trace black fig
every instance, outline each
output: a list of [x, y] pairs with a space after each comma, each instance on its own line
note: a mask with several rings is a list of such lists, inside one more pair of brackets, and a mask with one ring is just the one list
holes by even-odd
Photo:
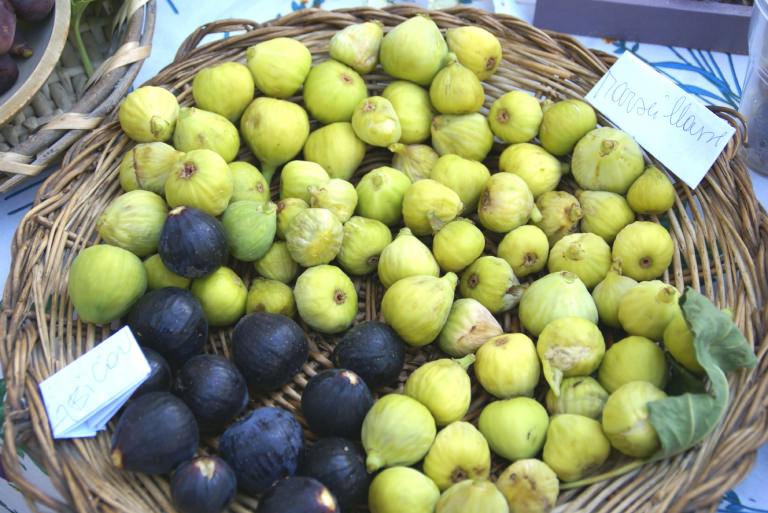
[[112, 439], [111, 460], [116, 467], [129, 471], [157, 474], [162, 474], [173, 470], [178, 464], [191, 458], [197, 449], [199, 441], [199, 430], [193, 414], [182, 400], [168, 392], [149, 392], [129, 403], [118, 420]]
[[17, 17], [21, 20], [32, 22], [36, 22], [45, 18], [53, 9], [55, 0], [10, 0], [10, 2], [13, 6]]
[[170, 481], [170, 489], [174, 506], [182, 513], [219, 513], [225, 510], [234, 501], [237, 489], [237, 483], [234, 471], [223, 459], [215, 456], [200, 456], [182, 463], [174, 472]]
[[13, 58], [8, 54], [2, 54], [0, 57], [0, 94], [4, 93], [13, 87], [18, 78], [19, 71], [18, 70], [18, 66]]
[[336, 367], [343, 368], [351, 370], [360, 376], [371, 390], [392, 385], [396, 382], [404, 364], [405, 352], [405, 344], [401, 337], [387, 324], [377, 321], [366, 321], [351, 328], [339, 341], [333, 351], [331, 359]]
[[136, 389], [132, 395], [132, 400], [149, 392], [158, 391], [168, 392], [170, 390], [172, 379], [171, 369], [165, 358], [156, 351], [148, 347], [140, 347], [150, 367], [150, 374], [140, 386]]
[[188, 290], [175, 287], [164, 287], [147, 293], [134, 303], [124, 319], [125, 323], [129, 326], [139, 344], [155, 350], [165, 357], [169, 364], [174, 367], [180, 366], [190, 357], [201, 352], [208, 338], [208, 323], [204, 312], [197, 298]]
[[16, 25], [17, 19], [13, 7], [8, 0], [0, 0], [0, 55], [6, 54], [10, 49], [13, 43], [14, 35], [16, 31]]
[[171, 271], [186, 278], [200, 278], [208, 275], [225, 263], [227, 255], [227, 239], [221, 222], [213, 216], [201, 210], [191, 206], [181, 205], [171, 210], [168, 214], [159, 235], [158, 244], [158, 252], [164, 265]]
[[264, 391], [273, 390], [291, 381], [308, 359], [309, 349], [307, 337], [297, 322], [285, 315], [263, 312], [253, 312], [242, 317], [233, 328], [232, 337], [233, 361], [242, 373], [250, 387], [256, 391]]
[[371, 479], [366, 469], [364, 452], [360, 446], [352, 441], [341, 437], [327, 437], [317, 441], [307, 450], [301, 461], [297, 474], [315, 478], [327, 487], [336, 498], [341, 509], [346, 510], [347, 506], [355, 504], [365, 504], [367, 500], [368, 489]]
[[173, 386], [173, 392], [187, 404], [195, 416], [201, 432], [213, 432], [220, 431], [246, 407], [249, 397], [246, 382], [239, 370], [231, 361], [222, 356], [210, 354], [200, 354], [192, 357], [184, 363], [176, 377]]
[[305, 448], [305, 441], [301, 425], [288, 411], [274, 407], [262, 407], [251, 411], [248, 415], [229, 426], [219, 438], [219, 454], [235, 471], [239, 487], [249, 493], [256, 494], [263, 493], [281, 478], [292, 476], [298, 467], [299, 459]]
[[373, 397], [366, 383], [355, 372], [345, 369], [330, 369], [321, 372], [310, 378], [302, 394], [301, 405], [304, 417], [312, 431], [320, 436], [339, 436], [354, 439], [359, 439], [363, 420], [366, 414], [373, 404]]
[[327, 487], [312, 477], [294, 476], [280, 481], [261, 498], [256, 513], [335, 513], [340, 511], [336, 499]]

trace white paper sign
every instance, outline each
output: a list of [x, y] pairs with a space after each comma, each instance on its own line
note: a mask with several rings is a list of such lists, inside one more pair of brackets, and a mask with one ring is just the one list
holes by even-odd
[[94, 436], [98, 431], [103, 430], [112, 417], [150, 374], [150, 366], [129, 328], [126, 326], [39, 384], [40, 389], [54, 438], [77, 438]]
[[633, 136], [640, 145], [692, 188], [696, 187], [717, 158], [735, 131], [734, 127], [712, 112], [701, 102], [645, 63], [630, 52], [624, 52], [586, 96], [586, 100], [621, 129]]

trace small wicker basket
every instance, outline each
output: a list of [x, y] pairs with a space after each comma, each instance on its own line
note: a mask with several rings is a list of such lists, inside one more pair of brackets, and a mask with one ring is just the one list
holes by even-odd
[[91, 15], [87, 10], [80, 25], [82, 37], [95, 69], [93, 76], [89, 78], [81, 62], [71, 36], [65, 45], [57, 64], [40, 90], [22, 110], [0, 127], [0, 192], [6, 192], [30, 176], [37, 175], [47, 168], [60, 162], [63, 155], [75, 141], [100, 123], [129, 91], [144, 59], [149, 56], [155, 17], [155, 0], [126, 0], [126, 8], [130, 16], [122, 28], [114, 34], [113, 15], [104, 13]]
[[[7, 382], [5, 439], [1, 460], [7, 473], [29, 499], [61, 511], [106, 512], [172, 511], [168, 476], [121, 472], [109, 462], [111, 428], [93, 438], [53, 441], [38, 387], [41, 381], [111, 334], [117, 326], [95, 326], [77, 321], [67, 293], [67, 270], [79, 249], [100, 242], [94, 225], [102, 210], [119, 193], [118, 166], [123, 153], [133, 144], [122, 135], [114, 111], [99, 127], [77, 142], [65, 157], [63, 168], [43, 182], [33, 207], [23, 219], [12, 242], [13, 263], [4, 293], [0, 330], [0, 354]], [[612, 513], [628, 511], [714, 511], [723, 495], [751, 470], [758, 447], [768, 439], [766, 400], [768, 389], [766, 324], [768, 216], [756, 200], [747, 170], [736, 154], [746, 131], [736, 112], [718, 108], [713, 110], [738, 129], [697, 190], [677, 182], [675, 206], [666, 214], [676, 247], [673, 263], [662, 278], [681, 290], [688, 285], [735, 313], [733, 318], [759, 356], [757, 368], [729, 374], [731, 394], [726, 416], [700, 445], [676, 457], [646, 465], [614, 479], [562, 493], [555, 511]], [[428, 13], [442, 29], [469, 24], [487, 28], [503, 42], [504, 62], [486, 84], [486, 107], [503, 93], [517, 87], [551, 99], [582, 98], [616, 57], [590, 51], [569, 36], [541, 31], [516, 18], [463, 7]], [[365, 8], [331, 11], [306, 9], [263, 24], [240, 20], [224, 20], [201, 27], [182, 44], [174, 62], [147, 83], [174, 90], [183, 105], [192, 105], [191, 84], [194, 74], [203, 67], [222, 61], [243, 60], [247, 47], [277, 36], [296, 37], [310, 48], [316, 60], [326, 59], [329, 37], [342, 27], [368, 20], [380, 20], [386, 30], [423, 9], [398, 4], [381, 10]], [[328, 357], [337, 337], [323, 336], [304, 326], [311, 343], [310, 360], [292, 382], [276, 392], [253, 396], [248, 408], [273, 404], [293, 412], [301, 422], [300, 397], [309, 377], [332, 365]], [[42, 464], [67, 505], [44, 494], [23, 478], [16, 450], [22, 442]], [[356, 281], [360, 302], [357, 322], [377, 318], [383, 288], [374, 275]], [[399, 387], [416, 365], [440, 355], [430, 347], [409, 349]], [[231, 357], [230, 329], [212, 330], [206, 351]], [[382, 149], [369, 151], [357, 177], [373, 167], [390, 163], [391, 155]], [[472, 404], [467, 419], [474, 422], [481, 407], [491, 398], [474, 382]], [[365, 77], [371, 94], [379, 92], [388, 80], [383, 73], [376, 71]], [[230, 510], [241, 512], [255, 510], [256, 498], [240, 494]], [[514, 312], [500, 318], [506, 330], [519, 329]], [[234, 267], [247, 284], [254, 278], [253, 266]], [[215, 452], [216, 437], [203, 439], [201, 452]], [[226, 32], [231, 36], [201, 45], [204, 36]], [[501, 148], [496, 147], [487, 161], [492, 169]], [[253, 160], [245, 151], [239, 158]]]

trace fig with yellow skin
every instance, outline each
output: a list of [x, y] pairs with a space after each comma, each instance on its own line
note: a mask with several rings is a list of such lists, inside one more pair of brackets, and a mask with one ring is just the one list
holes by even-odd
[[474, 298], [488, 308], [492, 313], [496, 314], [510, 310], [518, 304], [525, 289], [514, 274], [509, 264], [501, 258], [490, 255], [485, 255], [477, 259], [462, 272], [459, 289], [462, 296]]
[[[483, 389], [498, 398], [509, 398], [519, 396], [526, 396], [531, 397], [540, 377], [540, 362], [533, 341], [523, 333], [510, 333], [496, 336], [485, 342], [477, 351], [474, 372]], [[514, 368], [514, 373], [508, 370]]]
[[583, 214], [580, 225], [582, 231], [594, 233], [605, 239], [607, 243], [612, 243], [619, 231], [629, 224], [635, 221], [635, 214], [626, 199], [620, 194], [608, 191], [600, 191], [578, 190], [576, 194], [582, 209]]
[[232, 256], [242, 261], [251, 262], [261, 258], [273, 243], [276, 231], [276, 205], [270, 201], [265, 203], [249, 200], [231, 202], [222, 215], [221, 220], [227, 239], [228, 248]]
[[667, 175], [654, 166], [649, 166], [644, 171], [630, 186], [626, 194], [628, 204], [632, 209], [639, 214], [650, 215], [661, 215], [671, 208], [674, 204], [676, 196], [674, 186]]
[[492, 174], [487, 180], [481, 193], [477, 208], [480, 222], [485, 228], [498, 233], [505, 233], [526, 223], [530, 219], [534, 221], [539, 220], [541, 216], [534, 202], [533, 195], [524, 180], [515, 174], [503, 172]]
[[185, 289], [190, 287], [191, 279], [179, 275], [169, 270], [164, 264], [159, 254], [154, 254], [144, 259], [143, 264], [145, 269], [147, 280], [147, 290], [154, 290], [159, 288], [171, 286]]
[[390, 393], [379, 398], [364, 417], [361, 432], [361, 440], [366, 453], [366, 467], [370, 474], [381, 468], [414, 464], [423, 458], [431, 447], [436, 435], [436, 427], [434, 419], [426, 407], [411, 397], [402, 394]]
[[518, 310], [518, 316], [524, 328], [535, 336], [539, 335], [547, 324], [556, 319], [563, 317], [581, 317], [596, 324], [598, 320], [598, 312], [593, 299], [586, 287], [576, 275], [567, 271], [548, 274], [536, 280], [527, 287], [521, 298]]
[[452, 305], [458, 276], [450, 272], [439, 278], [432, 276], [422, 275], [410, 276], [397, 281], [385, 291], [381, 303], [381, 313], [386, 321], [409, 345], [417, 347], [426, 345], [435, 340], [445, 324]]
[[322, 166], [314, 162], [299, 160], [291, 160], [284, 165], [281, 171], [280, 178], [280, 199], [293, 198], [298, 198], [309, 204], [311, 200], [310, 186], [321, 186], [327, 183], [331, 178]]
[[331, 265], [315, 265], [303, 271], [297, 279], [293, 291], [297, 310], [300, 316], [311, 328], [324, 333], [338, 333], [351, 326], [358, 311], [358, 298], [354, 285], [349, 277], [338, 267]]
[[574, 147], [581, 138], [596, 127], [597, 121], [596, 114], [592, 106], [582, 100], [574, 99], [554, 101], [546, 101], [542, 103], [543, 116], [539, 129], [539, 139], [543, 147], [550, 153], [558, 157], [566, 155], [572, 151]]
[[231, 172], [226, 162], [220, 155], [209, 149], [196, 149], [186, 153], [176, 163], [169, 174], [165, 186], [165, 197], [169, 206], [174, 207], [185, 205], [195, 207], [211, 215], [216, 216], [224, 212], [229, 203], [234, 190], [234, 185]]
[[602, 414], [602, 429], [613, 447], [624, 454], [638, 458], [647, 458], [656, 452], [661, 447], [657, 432], [648, 419], [649, 415], [647, 407], [647, 403], [667, 398], [667, 393], [647, 381], [632, 381], [622, 385], [611, 394], [605, 404]]
[[626, 292], [637, 285], [637, 281], [629, 277], [622, 274], [620, 263], [614, 259], [608, 272], [603, 280], [594, 287], [592, 294], [597, 309], [600, 322], [608, 326], [621, 328], [618, 317], [618, 310], [621, 299]]
[[236, 123], [247, 106], [254, 99], [255, 87], [253, 75], [247, 66], [239, 62], [223, 62], [218, 64], [205, 67], [196, 73], [192, 83], [192, 91], [195, 104], [201, 109], [221, 115], [228, 119], [231, 123]]
[[248, 290], [245, 313], [260, 312], [266, 312], [284, 315], [292, 318], [296, 313], [296, 304], [294, 298], [293, 291], [289, 286], [282, 282], [275, 280], [259, 277], [252, 282]]
[[538, 133], [543, 114], [539, 101], [529, 93], [519, 90], [515, 90], [506, 93], [493, 102], [489, 111], [488, 117], [491, 129], [498, 138], [505, 142], [514, 144], [527, 142], [534, 138]]
[[432, 147], [424, 144], [405, 144], [398, 142], [389, 146], [388, 149], [393, 152], [392, 163], [392, 167], [401, 171], [407, 175], [412, 182], [430, 177], [433, 168], [439, 157]]
[[485, 95], [483, 87], [480, 81], [472, 71], [461, 64], [453, 53], [449, 53], [446, 66], [439, 70], [431, 82], [429, 90], [430, 100], [435, 109], [442, 114], [468, 114], [478, 111], [484, 103]]
[[305, 267], [327, 264], [335, 258], [341, 247], [343, 236], [343, 226], [341, 222], [331, 211], [323, 208], [307, 208], [298, 212], [291, 221], [285, 234], [288, 250], [293, 260]]
[[267, 96], [280, 99], [288, 98], [294, 95], [301, 87], [310, 71], [312, 60], [311, 52], [304, 44], [297, 40], [286, 37], [276, 37], [249, 47], [246, 51], [246, 63], [252, 74], [256, 87]]
[[588, 375], [597, 370], [605, 353], [605, 342], [602, 334], [597, 325], [590, 321], [579, 317], [563, 317], [552, 321], [544, 327], [538, 338], [536, 348], [542, 364], [542, 370], [545, 378], [556, 396], [559, 395], [561, 382], [564, 377]]
[[681, 312], [679, 304], [680, 293], [677, 288], [658, 280], [648, 280], [640, 282], [629, 290], [622, 296], [618, 309], [618, 318], [622, 328], [629, 334], [643, 336], [655, 341], [662, 341], [664, 331], [671, 320]]
[[548, 513], [555, 507], [559, 493], [559, 481], [555, 472], [543, 461], [533, 458], [528, 458], [515, 461], [503, 470], [496, 482], [497, 487], [507, 500], [511, 513]]
[[126, 192], [137, 189], [148, 190], [160, 195], [164, 195], [165, 184], [167, 177], [174, 165], [184, 153], [163, 142], [139, 143], [125, 153], [121, 161], [119, 179], [122, 188]]
[[378, 55], [383, 37], [382, 25], [380, 21], [374, 20], [366, 22], [350, 25], [336, 32], [329, 41], [329, 53], [330, 57], [351, 67], [361, 74], [369, 73], [375, 68], [378, 61]]
[[493, 483], [487, 480], [465, 480], [451, 486], [442, 493], [435, 509], [435, 513], [508, 513], [509, 509], [506, 499]]
[[561, 481], [567, 482], [577, 480], [594, 472], [608, 459], [611, 449], [611, 444], [603, 432], [600, 421], [585, 416], [572, 414], [557, 414], [552, 417], [546, 432], [546, 440], [543, 447], [542, 458], [545, 463], [553, 469]]
[[233, 180], [233, 192], [230, 202], [246, 200], [265, 202], [269, 201], [270, 197], [269, 185], [264, 178], [259, 169], [247, 162], [241, 161], [235, 161], [228, 164]]
[[392, 242], [392, 236], [388, 227], [379, 221], [358, 216], [353, 216], [343, 225], [344, 233], [340, 250], [337, 256], [338, 264], [348, 273], [354, 275], [364, 275], [377, 270], [381, 252]]
[[545, 401], [547, 409], [551, 415], [566, 413], [581, 415], [595, 419], [600, 420], [604, 404], [609, 394], [598, 381], [589, 376], [573, 376], [562, 379], [558, 396], [550, 387], [545, 397]]
[[402, 204], [402, 214], [405, 225], [417, 236], [429, 235], [438, 230], [446, 223], [451, 221], [459, 215], [463, 208], [463, 204], [458, 194], [448, 187], [433, 179], [423, 179], [411, 184], [404, 194]]
[[612, 257], [620, 260], [624, 274], [638, 281], [651, 280], [660, 277], [671, 264], [674, 251], [674, 243], [668, 231], [662, 225], [649, 221], [635, 221], [626, 226], [617, 234], [612, 246]]
[[262, 257], [254, 262], [254, 267], [257, 273], [264, 278], [276, 280], [287, 284], [293, 281], [299, 273], [300, 269], [299, 265], [291, 257], [285, 241], [280, 241], [276, 240]]
[[303, 147], [309, 133], [309, 121], [307, 113], [300, 105], [289, 101], [266, 97], [258, 97], [249, 104], [242, 116], [240, 122], [240, 131], [243, 139], [249, 148], [260, 162], [260, 169], [266, 181], [270, 183], [277, 167], [293, 159]]
[[212, 273], [204, 277], [193, 279], [190, 289], [200, 303], [210, 326], [228, 326], [236, 323], [245, 313], [248, 290], [242, 280], [233, 269], [222, 265]]
[[568, 164], [562, 162], [538, 145], [526, 142], [521, 142], [511, 145], [504, 149], [499, 158], [499, 170], [520, 176], [526, 183], [536, 199], [545, 192], [554, 191], [561, 179], [568, 169]]
[[632, 381], [646, 381], [659, 388], [663, 388], [667, 381], [667, 364], [663, 350], [653, 341], [645, 337], [639, 336], [628, 336], [614, 343], [607, 349], [602, 361], [598, 370], [598, 378], [601, 384], [610, 394], [625, 383]]
[[307, 110], [312, 117], [324, 124], [346, 121], [350, 121], [356, 108], [368, 95], [366, 85], [361, 76], [352, 68], [335, 60], [331, 59], [316, 64], [311, 68], [304, 84], [303, 97]]
[[159, 235], [168, 213], [168, 209], [162, 197], [150, 191], [137, 189], [123, 194], [113, 200], [98, 219], [96, 223], [96, 228], [99, 234], [105, 242], [130, 251], [140, 257], [156, 252], [157, 248]]
[[309, 208], [309, 204], [303, 199], [291, 197], [288, 197], [277, 201], [276, 217], [276, 236], [285, 241], [287, 232], [293, 217], [301, 211]]
[[434, 443], [425, 457], [423, 467], [426, 474], [437, 484], [441, 491], [445, 490], [454, 484], [468, 479], [477, 480], [483, 480], [489, 477], [491, 459], [490, 450], [487, 442], [481, 433], [472, 424], [462, 421], [457, 421], [449, 424], [437, 433]]
[[487, 30], [481, 27], [469, 25], [447, 29], [445, 36], [449, 51], [455, 54], [462, 65], [468, 68], [476, 75], [479, 80], [486, 80], [497, 70], [502, 58], [502, 47], [497, 37]]
[[497, 256], [507, 261], [519, 279], [542, 270], [546, 265], [549, 252], [549, 242], [546, 235], [541, 229], [534, 225], [527, 224], [518, 227], [506, 233], [497, 247]]
[[667, 324], [663, 334], [663, 341], [664, 345], [674, 360], [691, 372], [698, 375], [703, 375], [705, 371], [696, 358], [696, 354], [695, 347], [693, 343], [693, 335], [681, 311], [675, 315], [671, 321]]
[[407, 80], [423, 86], [429, 85], [435, 75], [443, 65], [449, 49], [438, 26], [425, 14], [417, 14], [400, 23], [387, 32], [382, 41], [379, 54], [379, 60], [384, 71], [395, 78]]
[[533, 224], [542, 229], [548, 238], [550, 247], [567, 234], [575, 230], [579, 221], [583, 216], [583, 211], [577, 198], [568, 192], [560, 190], [543, 192], [536, 200], [536, 206], [541, 215], [541, 219], [533, 220]]
[[311, 131], [303, 147], [303, 156], [305, 160], [319, 164], [327, 173], [330, 178], [350, 179], [364, 158], [366, 149], [365, 143], [358, 138], [349, 122], [334, 122]]
[[441, 350], [453, 357], [462, 357], [474, 352], [488, 340], [503, 333], [503, 329], [498, 321], [489, 310], [478, 301], [472, 298], [460, 298], [454, 301], [445, 324], [439, 335], [437, 342]]
[[161, 87], [153, 86], [141, 86], [130, 93], [121, 101], [118, 113], [118, 117], [121, 128], [129, 138], [139, 143], [162, 142], [170, 140], [173, 134], [178, 114], [180, 109], [178, 101], [173, 93]]
[[[411, 373], [405, 383], [403, 393], [417, 400], [426, 406], [432, 414], [438, 426], [444, 426], [462, 419], [468, 411], [471, 399], [471, 384], [467, 369], [475, 360], [475, 355], [470, 354], [459, 359], [442, 358], [424, 363]], [[440, 486], [442, 485], [434, 476], [427, 472]]]
[[310, 197], [310, 207], [317, 208], [325, 208], [329, 210], [343, 223], [350, 219], [355, 210], [358, 200], [357, 193], [354, 186], [349, 182], [345, 180], [337, 178], [333, 178], [321, 185], [311, 185], [307, 187]]
[[412, 182], [403, 172], [388, 166], [381, 166], [370, 171], [363, 176], [356, 186], [358, 197], [358, 204], [356, 210], [356, 214], [369, 218], [378, 220], [391, 227], [400, 224], [402, 220], [402, 205], [404, 196]]
[[462, 214], [467, 214], [475, 212], [478, 202], [491, 175], [487, 167], [480, 162], [449, 154], [439, 157], [434, 163], [429, 178], [439, 182], [448, 187], [458, 194], [464, 206]]
[[487, 120], [483, 114], [477, 112], [468, 114], [441, 114], [433, 118], [430, 127], [432, 145], [439, 155], [454, 154], [467, 159], [483, 161], [490, 151], [493, 144], [494, 137]]
[[424, 243], [412, 234], [410, 229], [405, 227], [400, 229], [394, 240], [381, 251], [377, 270], [379, 279], [384, 287], [388, 288], [397, 281], [410, 276], [423, 275], [438, 277], [440, 273], [440, 268], [432, 253]]
[[415, 144], [425, 142], [430, 136], [430, 125], [435, 113], [430, 100], [428, 91], [415, 83], [403, 80], [396, 80], [389, 83], [380, 94], [390, 101], [397, 115], [401, 125], [401, 135], [400, 142], [404, 144]]
[[460, 272], [482, 255], [485, 247], [485, 237], [480, 229], [467, 219], [456, 219], [443, 226], [433, 237], [432, 252], [441, 269], [447, 271]]
[[592, 289], [603, 280], [611, 266], [611, 249], [604, 239], [593, 233], [574, 233], [566, 235], [554, 244], [550, 250], [547, 264], [549, 272], [568, 271], [572, 272], [578, 276], [588, 289]]
[[580, 139], [574, 147], [571, 162], [571, 171], [574, 178], [581, 188], [592, 190], [600, 190], [614, 192], [620, 194], [625, 194], [632, 183], [642, 174], [644, 167], [644, 162], [641, 148], [629, 134], [618, 129], [610, 127], [601, 127], [590, 131]]
[[439, 488], [430, 478], [413, 468], [405, 466], [394, 466], [383, 470], [376, 475], [370, 484], [368, 498], [368, 505], [372, 513], [400, 513], [404, 511], [411, 513], [434, 513], [435, 506], [440, 496]]
[[354, 109], [351, 118], [351, 124], [356, 135], [363, 141], [373, 146], [386, 147], [399, 141], [402, 131], [398, 117], [391, 103], [382, 96], [371, 96], [360, 101]]
[[527, 397], [517, 397], [490, 402], [483, 408], [478, 419], [478, 428], [487, 440], [492, 451], [496, 454], [511, 461], [524, 458], [530, 458], [539, 453], [545, 441], [545, 436], [549, 422], [549, 417], [545, 408], [537, 400]]

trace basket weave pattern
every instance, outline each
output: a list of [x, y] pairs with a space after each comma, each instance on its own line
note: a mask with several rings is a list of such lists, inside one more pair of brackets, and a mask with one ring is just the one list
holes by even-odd
[[[140, 512], [172, 510], [167, 477], [125, 473], [109, 464], [110, 431], [89, 439], [53, 442], [37, 384], [112, 333], [117, 326], [94, 326], [77, 321], [67, 294], [67, 271], [78, 250], [100, 241], [94, 225], [102, 210], [119, 194], [118, 166], [123, 153], [133, 144], [122, 135], [114, 112], [99, 128], [78, 141], [65, 157], [63, 168], [42, 184], [34, 205], [21, 222], [12, 245], [13, 262], [0, 316], [0, 355], [7, 380], [6, 421], [2, 462], [8, 474], [29, 497], [59, 510]], [[747, 169], [736, 155], [746, 132], [736, 112], [716, 107], [715, 111], [737, 128], [736, 133], [696, 191], [677, 182], [675, 206], [668, 213], [670, 232], [677, 246], [673, 264], [662, 278], [682, 290], [687, 284], [734, 313], [734, 320], [756, 350], [759, 363], [755, 369], [729, 374], [731, 397], [725, 418], [700, 445], [676, 457], [642, 467], [620, 477], [584, 488], [562, 492], [557, 512], [714, 511], [723, 494], [741, 480], [753, 466], [757, 448], [768, 439], [768, 370], [765, 299], [768, 295], [766, 247], [768, 217], [755, 198]], [[428, 12], [441, 29], [473, 23], [491, 31], [503, 42], [504, 62], [486, 84], [485, 112], [495, 98], [516, 87], [550, 99], [582, 98], [616, 57], [592, 52], [569, 36], [541, 31], [516, 18], [463, 7]], [[225, 20], [200, 27], [181, 47], [174, 62], [147, 83], [174, 90], [182, 105], [192, 105], [191, 82], [197, 70], [220, 61], [243, 60], [247, 47], [276, 36], [296, 37], [311, 49], [316, 62], [326, 58], [330, 35], [348, 25], [378, 18], [386, 30], [423, 9], [400, 5], [379, 10], [362, 8], [335, 11], [303, 10], [264, 24], [241, 20]], [[292, 383], [273, 393], [253, 396], [249, 408], [274, 404], [292, 411], [306, 428], [300, 409], [301, 392], [310, 376], [333, 365], [328, 358], [336, 338], [313, 333], [304, 325], [311, 342], [310, 360]], [[69, 506], [44, 495], [22, 478], [15, 448], [24, 442], [41, 462]], [[360, 300], [358, 321], [377, 318], [383, 288], [375, 276], [356, 280]], [[398, 391], [409, 373], [421, 363], [440, 356], [434, 348], [409, 348]], [[231, 358], [230, 329], [213, 329], [206, 350]], [[389, 163], [392, 155], [384, 149], [371, 149], [355, 178], [371, 169]], [[473, 421], [490, 398], [473, 379], [473, 401], [467, 419]], [[371, 94], [378, 94], [389, 80], [381, 71], [364, 76]], [[231, 510], [248, 511], [255, 509], [256, 498], [239, 495]], [[235, 265], [234, 269], [248, 285], [255, 274], [251, 265]], [[501, 317], [506, 331], [520, 329], [513, 311]], [[230, 32], [231, 37], [200, 45], [205, 35]], [[201, 440], [202, 451], [216, 451], [216, 437]], [[494, 148], [486, 163], [494, 170], [501, 147]], [[245, 150], [238, 158], [256, 162]], [[498, 471], [505, 462], [497, 460], [493, 470]], [[316, 437], [306, 430], [309, 441]]]

